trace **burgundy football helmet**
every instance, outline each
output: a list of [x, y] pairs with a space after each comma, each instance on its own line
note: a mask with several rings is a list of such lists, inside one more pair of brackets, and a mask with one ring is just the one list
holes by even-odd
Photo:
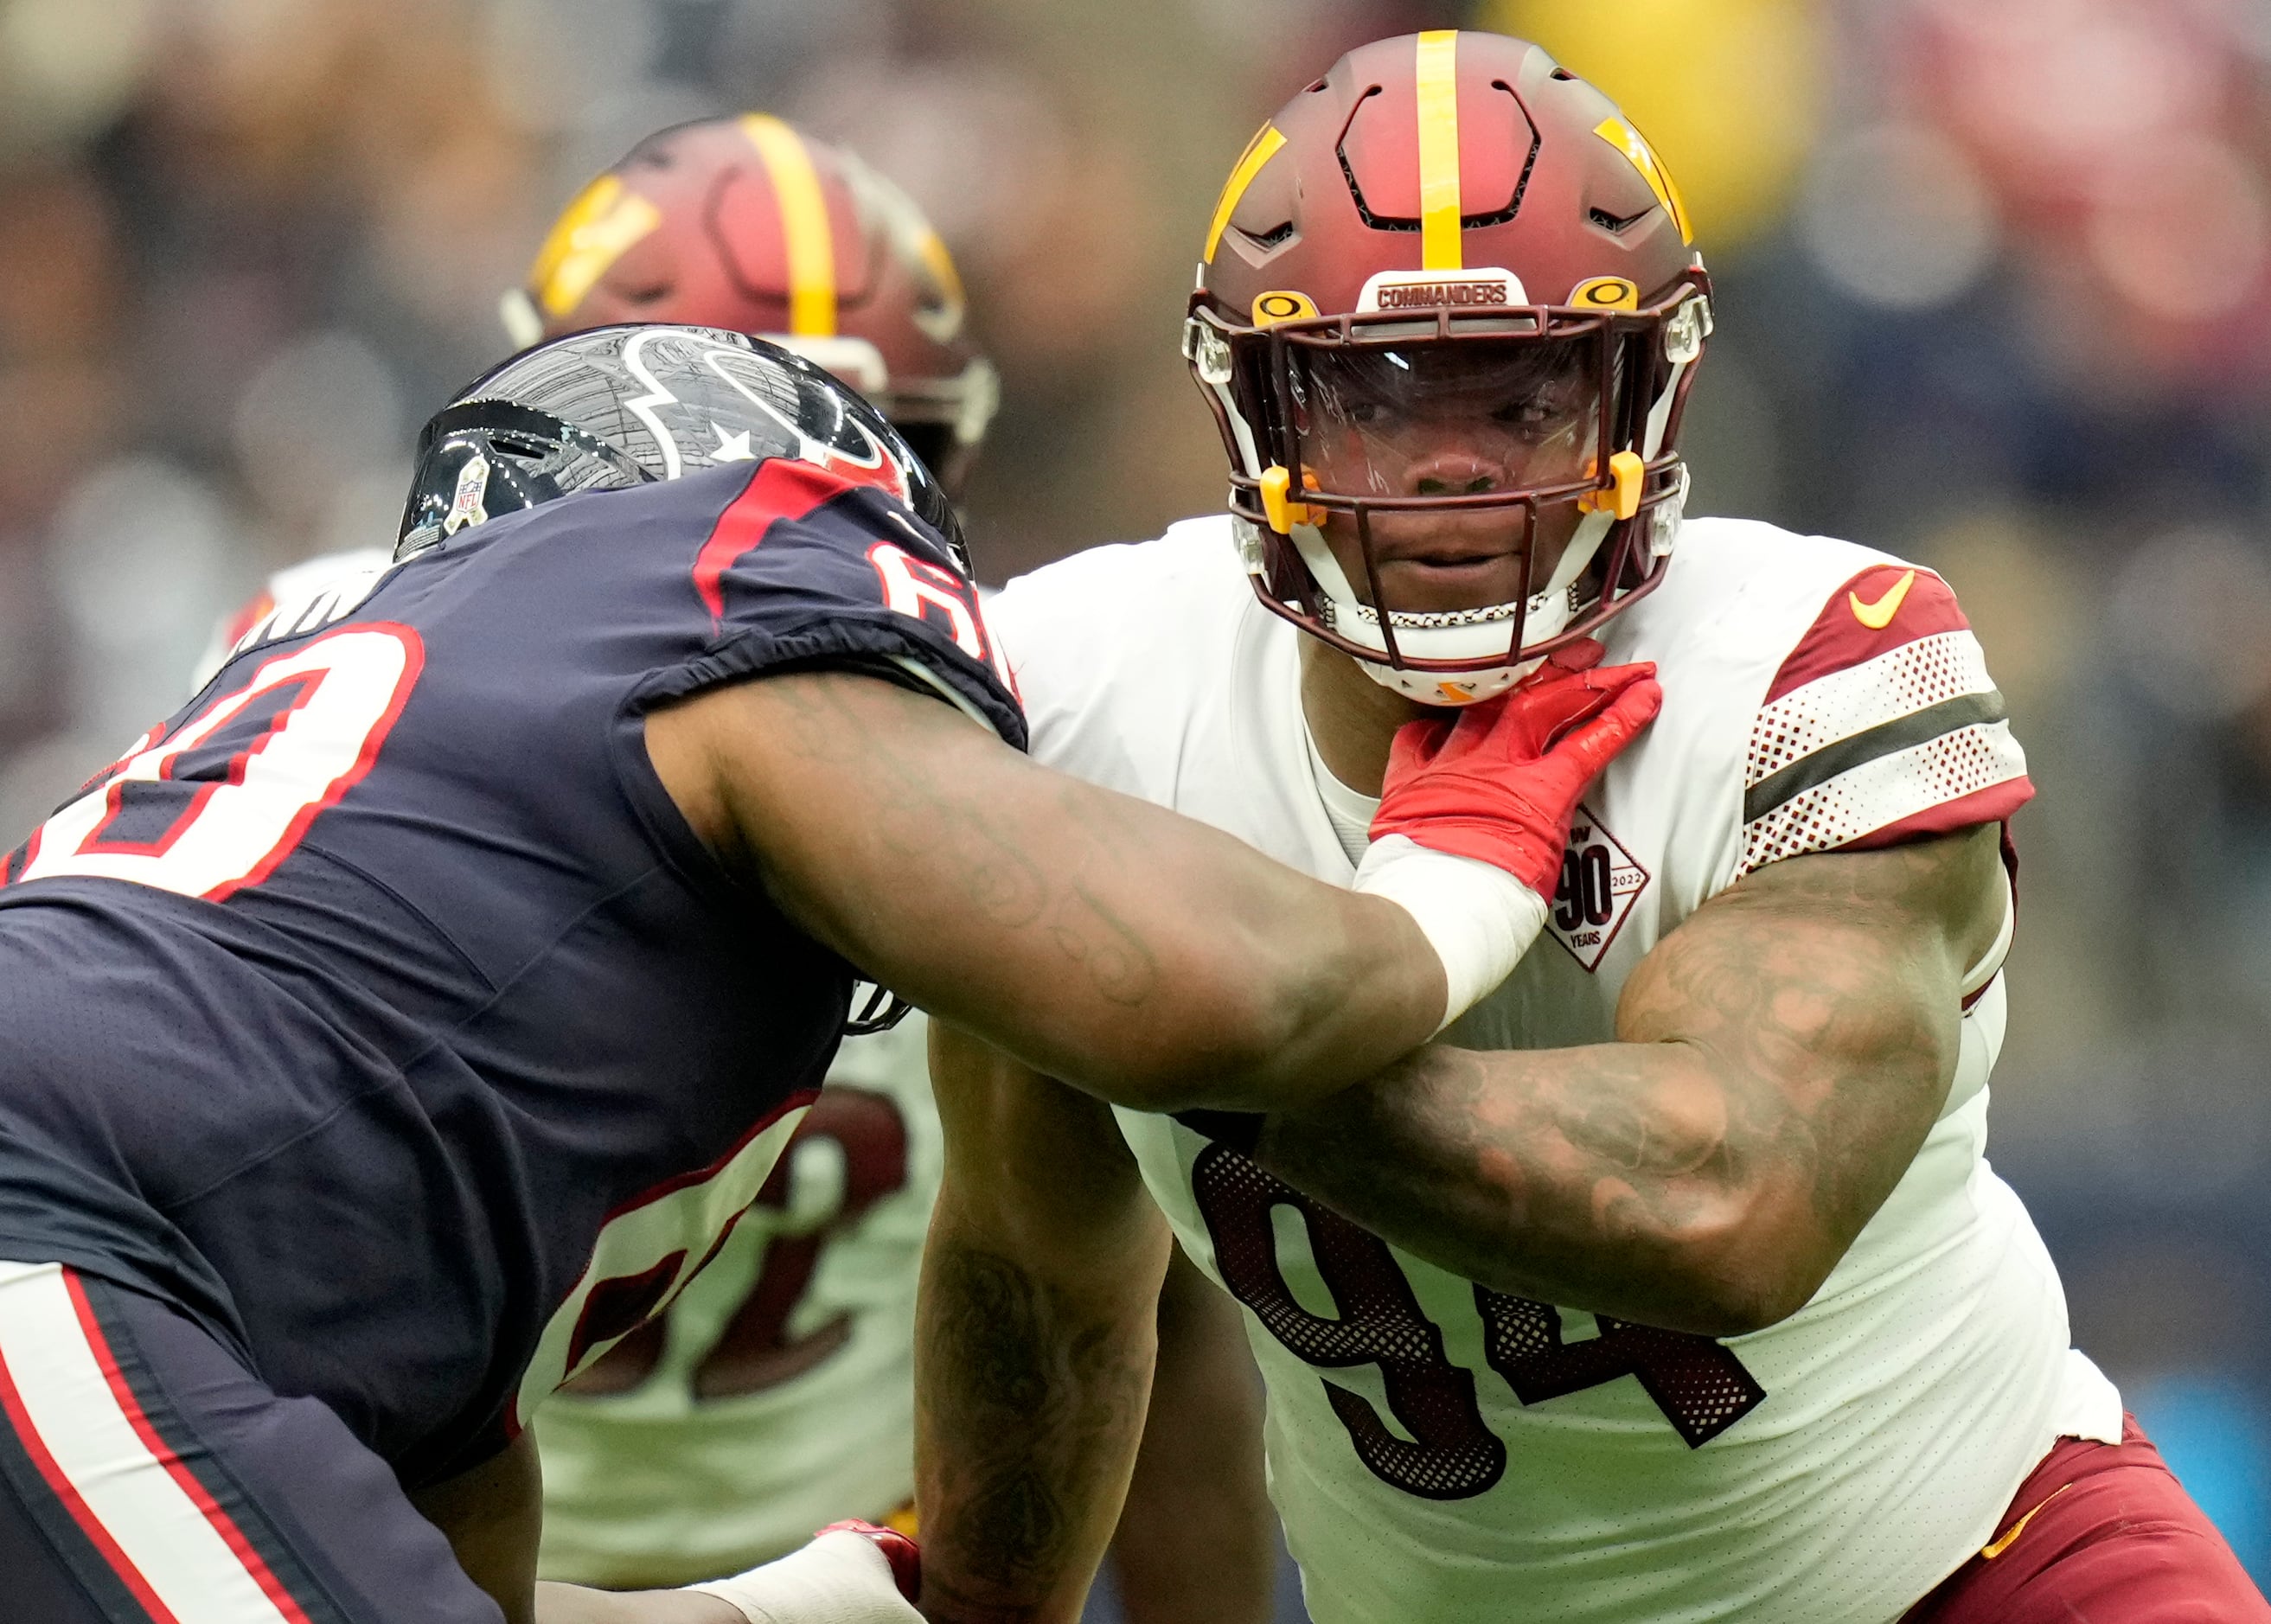
[[964, 293], [947, 249], [907, 196], [846, 150], [808, 138], [778, 118], [755, 113], [680, 125], [651, 137], [582, 191], [559, 218], [532, 264], [525, 287], [505, 296], [505, 321], [517, 344], [619, 322], [668, 322], [740, 331], [797, 352], [835, 375], [873, 402], [949, 490], [958, 489], [998, 403], [996, 373], [964, 335]]
[[[1688, 477], [1675, 449], [1682, 408], [1711, 326], [1709, 286], [1681, 197], [1654, 151], [1608, 100], [1531, 43], [1487, 33], [1441, 31], [1382, 41], [1350, 52], [1265, 125], [1234, 166], [1210, 226], [1186, 331], [1185, 354], [1219, 422], [1232, 466], [1230, 504], [1257, 593], [1267, 607], [1356, 658], [1381, 682], [1430, 704], [1462, 704], [1504, 690], [1532, 660], [1591, 633], [1658, 582], [1677, 537]], [[1430, 548], [1438, 580], [1471, 581], [1496, 601], [1382, 605], [1381, 569]], [[1423, 527], [1464, 540], [1411, 542]]]

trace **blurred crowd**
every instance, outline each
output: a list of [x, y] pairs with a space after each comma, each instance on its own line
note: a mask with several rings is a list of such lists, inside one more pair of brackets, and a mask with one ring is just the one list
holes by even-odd
[[1469, 24], [1531, 35], [1620, 101], [1684, 184], [1719, 287], [1719, 324], [1687, 436], [1699, 511], [1738, 513], [1881, 546], [1940, 568], [1979, 627], [2042, 793], [2018, 822], [2022, 915], [1991, 1155], [2033, 1204], [2067, 1276], [2078, 1338], [2111, 1372], [2260, 1578], [2271, 1571], [2271, 10], [2257, 0], [0, 0], [0, 817], [9, 842], [176, 700], [215, 620], [283, 562], [391, 538], [418, 421], [507, 346], [495, 311], [558, 206], [643, 133], [684, 118], [762, 107], [854, 147], [921, 202], [957, 257], [1005, 400], [967, 510], [980, 572], [994, 580], [1091, 542], [1143, 536], [1222, 500], [1219, 445], [1175, 349], [1194, 251], [1222, 175], [1261, 118], [1350, 44], [1409, 28]]

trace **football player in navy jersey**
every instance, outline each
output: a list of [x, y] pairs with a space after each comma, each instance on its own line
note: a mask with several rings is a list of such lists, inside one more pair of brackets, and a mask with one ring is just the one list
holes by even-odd
[[1644, 669], [1554, 671], [1405, 764], [1352, 891], [1313, 882], [1194, 822], [1032, 766], [1009, 669], [988, 637], [943, 497], [880, 417], [811, 364], [732, 333], [618, 326], [557, 341], [506, 362], [428, 424], [397, 562], [275, 607], [183, 711], [153, 729], [0, 863], [0, 1562], [11, 1615], [56, 1624], [907, 1620], [912, 1548], [878, 1531], [831, 1533], [781, 1561], [692, 1590], [619, 1597], [533, 1583], [537, 1466], [522, 1427], [533, 1404], [669, 1303], [756, 1194], [835, 1050], [857, 970], [1055, 1076], [1132, 1108], [1260, 1110], [1314, 1100], [1421, 1043], [1509, 971], [1537, 900], [1518, 875], [1555, 860], [1583, 786], [1652, 717], [1659, 696]]
[[[921, 1246], [944, 1158], [927, 1064], [927, 1023], [919, 1015], [886, 1032], [848, 1032], [823, 1090], [748, 1215], [694, 1285], [545, 1404], [535, 1422], [545, 1469], [542, 1576], [619, 1590], [666, 1585], [779, 1556], [839, 1518], [871, 1518], [913, 1534], [912, 1328]], [[860, 391], [956, 499], [979, 450], [999, 396], [995, 371], [972, 342], [964, 288], [948, 250], [913, 201], [850, 151], [755, 112], [678, 125], [644, 138], [566, 205], [503, 311], [517, 348], [599, 325], [661, 321], [743, 332], [803, 356]], [[1121, 1607], [1130, 1624], [1261, 1624], [1271, 1613], [1277, 1523], [1263, 1490], [1260, 1411], [1236, 1305], [1178, 1255], [1158, 1294], [1158, 1354], [1143, 1449], [1113, 1551]], [[291, 564], [219, 628], [195, 680], [201, 687], [251, 624], [334, 576], [385, 566], [396, 538]]]

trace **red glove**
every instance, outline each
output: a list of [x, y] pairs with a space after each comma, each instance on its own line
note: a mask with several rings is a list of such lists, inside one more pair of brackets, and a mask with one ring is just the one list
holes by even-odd
[[1586, 658], [1588, 644], [1565, 652], [1503, 697], [1404, 726], [1393, 741], [1381, 806], [1369, 831], [1374, 841], [1398, 833], [1430, 849], [1482, 860], [1514, 875], [1550, 902], [1556, 891], [1575, 810], [1589, 786], [1655, 717], [1663, 701], [1653, 663], [1570, 669]]
[[857, 1533], [876, 1546], [889, 1561], [897, 1589], [910, 1605], [920, 1603], [921, 1586], [920, 1553], [916, 1541], [902, 1532], [856, 1518], [829, 1524], [815, 1533], [815, 1538], [839, 1531]]

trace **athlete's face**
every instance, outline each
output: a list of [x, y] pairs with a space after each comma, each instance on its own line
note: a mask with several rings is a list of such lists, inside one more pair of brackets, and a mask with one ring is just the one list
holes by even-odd
[[[1304, 485], [1329, 493], [1385, 497], [1484, 495], [1567, 484], [1590, 478], [1597, 452], [1599, 395], [1593, 346], [1585, 341], [1465, 340], [1388, 347], [1297, 351], [1293, 384]], [[1406, 612], [1440, 612], [1510, 602], [1523, 589], [1523, 508], [1513, 505], [1370, 516], [1373, 559], [1387, 607]], [[1530, 590], [1542, 589], [1581, 518], [1573, 501], [1562, 501], [1538, 508]], [[1329, 512], [1322, 533], [1359, 599], [1374, 597], [1354, 516]]]

